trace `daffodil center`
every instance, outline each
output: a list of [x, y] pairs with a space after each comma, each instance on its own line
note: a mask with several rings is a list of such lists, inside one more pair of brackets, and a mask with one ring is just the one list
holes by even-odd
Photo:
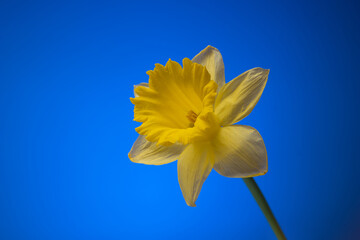
[[190, 121], [192, 125], [195, 123], [198, 116], [196, 113], [191, 110], [190, 110], [186, 116], [189, 121]]

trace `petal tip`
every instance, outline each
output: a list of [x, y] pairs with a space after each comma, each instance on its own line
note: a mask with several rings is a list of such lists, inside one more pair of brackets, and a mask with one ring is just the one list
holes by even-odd
[[261, 74], [264, 74], [262, 75], [266, 76], [266, 79], [268, 77], [270, 70], [271, 69], [266, 69], [262, 68], [258, 67], [260, 68], [257, 68]]
[[190, 207], [196, 207], [196, 206], [195, 202], [191, 201], [186, 201], [186, 204]]
[[188, 58], [184, 58], [182, 62], [183, 62], [183, 66], [184, 64], [185, 63], [190, 63], [193, 61]]
[[216, 51], [220, 51], [218, 49], [210, 45], [209, 45], [203, 50], [211, 49]]
[[128, 154], [128, 158], [133, 162], [134, 162], [134, 160], [131, 155], [131, 150]]
[[254, 176], [263, 176], [264, 175], [269, 171], [266, 169], [261, 171], [256, 175]]

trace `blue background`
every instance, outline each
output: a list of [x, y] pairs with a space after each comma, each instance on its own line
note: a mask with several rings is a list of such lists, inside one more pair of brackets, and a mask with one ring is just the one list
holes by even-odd
[[227, 82], [252, 67], [271, 68], [269, 80], [261, 99], [253, 111], [242, 123], [255, 127], [262, 134], [268, 150], [269, 172], [256, 180], [268, 200], [288, 239], [360, 239], [359, 125], [360, 9], [359, 2], [340, 1], [242, 1], [207, 1], [201, 2], [185, 1], [107, 2], [0, 1], [0, 239], [275, 239], [274, 234], [242, 180], [222, 177], [213, 170], [205, 183], [195, 209], [186, 206], [178, 184], [176, 163], [160, 166], [149, 166], [132, 163], [126, 156], [137, 136], [134, 128], [139, 124], [132, 121], [133, 107], [129, 100], [133, 93], [133, 85], [148, 80], [145, 71], [153, 69], [155, 63], [165, 64], [168, 58], [179, 61], [186, 57], [191, 58], [208, 45], [216, 46], [223, 54]]

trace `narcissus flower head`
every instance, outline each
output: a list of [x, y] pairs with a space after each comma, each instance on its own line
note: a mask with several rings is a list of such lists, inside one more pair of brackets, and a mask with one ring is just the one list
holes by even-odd
[[208, 46], [191, 60], [186, 57], [183, 61], [183, 66], [176, 62], [169, 60], [165, 66], [155, 63], [155, 69], [147, 72], [149, 76], [149, 83], [142, 83], [135, 86], [135, 98], [131, 98], [131, 102], [135, 105], [134, 112], [134, 120], [143, 123], [135, 130], [140, 134], [129, 153], [129, 157], [133, 162], [154, 165], [161, 165], [178, 160], [178, 178], [181, 189], [186, 202], [189, 206], [194, 206], [204, 182], [213, 168], [220, 174], [227, 177], [237, 177], [241, 178], [262, 175], [267, 172], [267, 157], [266, 150], [263, 140], [258, 131], [251, 127], [242, 125], [233, 125], [247, 116], [255, 106], [259, 99], [267, 82], [269, 70], [258, 68], [251, 69], [225, 84], [224, 66], [221, 54], [216, 48]]

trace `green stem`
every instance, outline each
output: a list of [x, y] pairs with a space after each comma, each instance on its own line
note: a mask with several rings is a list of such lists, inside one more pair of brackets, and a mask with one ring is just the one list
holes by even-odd
[[263, 213], [268, 221], [278, 240], [286, 240], [286, 238], [279, 225], [268, 204], [265, 198], [257, 184], [253, 178], [243, 178], [244, 181], [247, 186], [252, 194]]

